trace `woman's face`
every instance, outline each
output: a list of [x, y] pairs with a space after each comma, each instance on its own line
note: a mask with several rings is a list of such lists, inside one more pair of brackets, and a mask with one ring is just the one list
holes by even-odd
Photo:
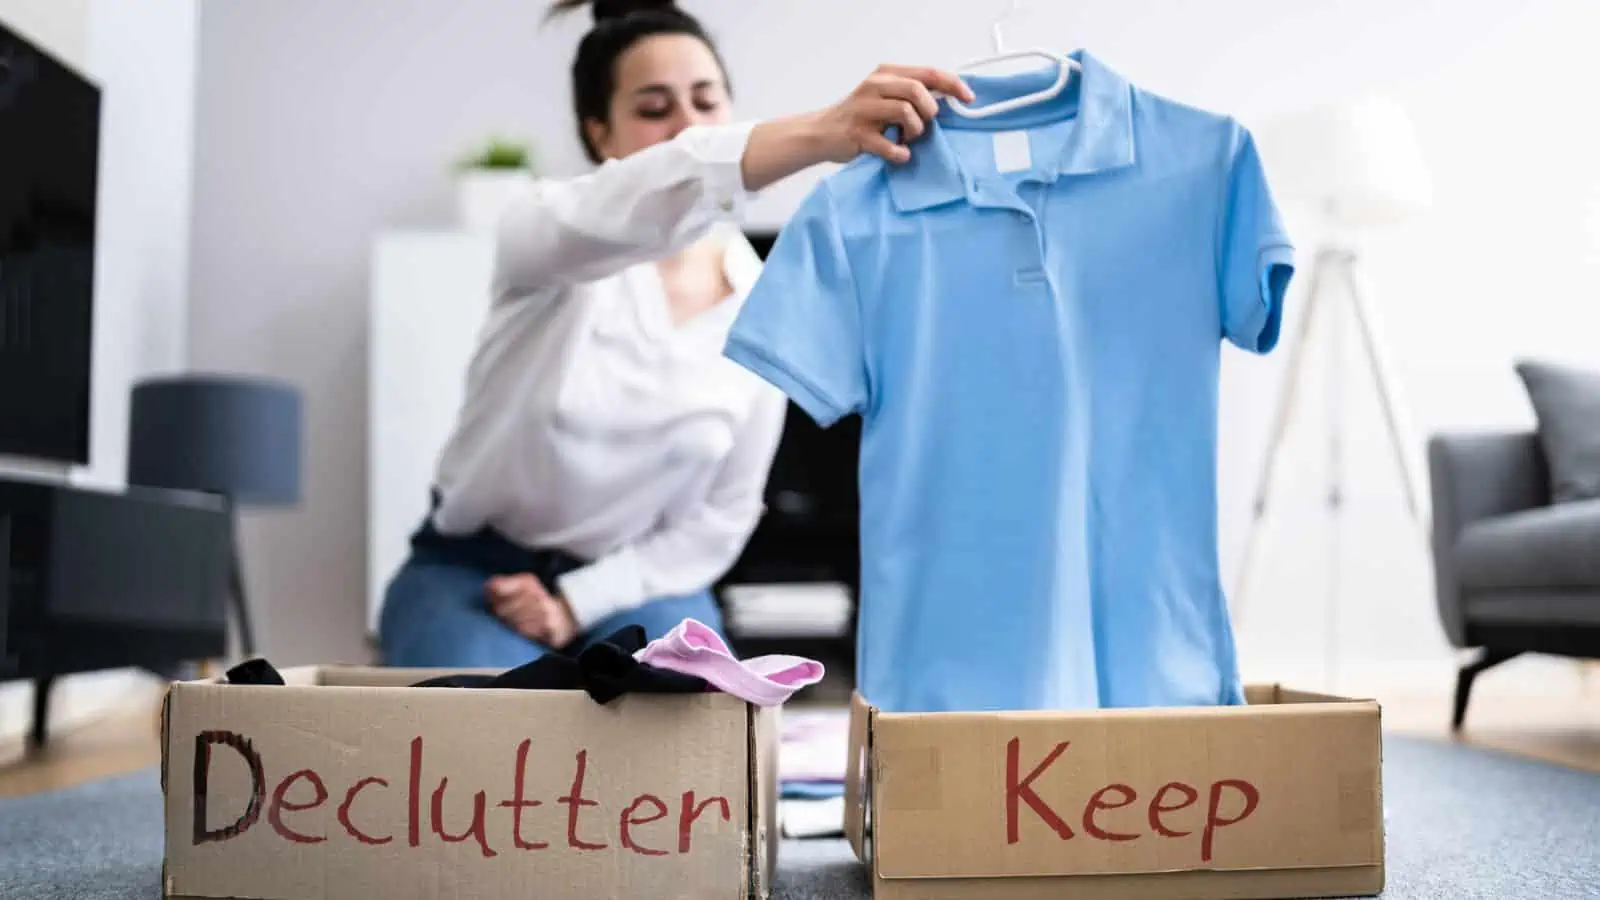
[[611, 100], [610, 123], [588, 122], [590, 139], [603, 158], [620, 158], [671, 139], [690, 125], [724, 123], [732, 120], [723, 72], [714, 54], [704, 42], [690, 35], [668, 34], [650, 36], [632, 45], [617, 61], [617, 88]]

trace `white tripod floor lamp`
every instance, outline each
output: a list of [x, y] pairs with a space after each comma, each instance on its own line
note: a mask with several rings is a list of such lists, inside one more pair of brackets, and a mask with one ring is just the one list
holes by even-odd
[[1246, 537], [1233, 596], [1235, 622], [1243, 620], [1259, 544], [1269, 510], [1274, 477], [1299, 394], [1312, 341], [1325, 330], [1329, 365], [1328, 530], [1329, 573], [1326, 585], [1327, 678], [1332, 684], [1338, 655], [1337, 599], [1339, 594], [1340, 518], [1345, 492], [1343, 453], [1346, 426], [1340, 394], [1346, 383], [1343, 325], [1352, 318], [1357, 323], [1363, 359], [1379, 397], [1388, 437], [1413, 519], [1423, 530], [1425, 497], [1416, 441], [1390, 365], [1377, 314], [1361, 274], [1356, 239], [1368, 229], [1397, 222], [1430, 206], [1432, 183], [1410, 121], [1398, 103], [1378, 98], [1312, 110], [1270, 123], [1259, 136], [1269, 176], [1287, 202], [1301, 201], [1319, 213], [1324, 232], [1311, 260], [1298, 325], [1290, 336], [1286, 379], [1273, 416], [1268, 446], [1256, 483], [1252, 519]]

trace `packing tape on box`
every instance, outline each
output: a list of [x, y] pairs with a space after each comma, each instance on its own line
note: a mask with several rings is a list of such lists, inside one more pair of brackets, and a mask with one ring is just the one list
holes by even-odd
[[886, 810], [914, 812], [937, 812], [943, 809], [941, 769], [942, 761], [940, 750], [932, 747], [895, 749], [892, 761], [881, 760], [876, 772], [878, 800]]

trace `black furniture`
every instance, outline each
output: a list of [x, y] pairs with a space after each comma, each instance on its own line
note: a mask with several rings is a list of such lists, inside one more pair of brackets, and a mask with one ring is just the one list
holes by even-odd
[[758, 638], [730, 632], [729, 641], [740, 654], [793, 653], [825, 661], [831, 673], [853, 674], [855, 661], [856, 607], [860, 584], [859, 502], [856, 477], [861, 421], [852, 415], [824, 431], [792, 403], [765, 491], [766, 510], [739, 558], [717, 586], [716, 594], [733, 584], [835, 583], [844, 585], [852, 601], [847, 630], [835, 638], [771, 636]]
[[1455, 696], [1452, 727], [1461, 728], [1474, 680], [1482, 671], [1525, 653], [1600, 659], [1600, 499], [1553, 503], [1548, 463], [1538, 433], [1443, 434], [1429, 441], [1429, 460], [1433, 502], [1432, 545], [1438, 608], [1445, 634], [1454, 647], [1482, 649], [1477, 659], [1460, 670]]
[[[232, 518], [238, 505], [263, 506], [294, 505], [301, 497], [302, 404], [298, 389], [278, 381], [231, 376], [184, 375], [146, 380], [134, 387], [130, 417], [128, 480], [131, 484], [206, 493], [219, 498]], [[254, 635], [237, 540], [235, 520], [229, 592], [234, 604], [242, 652], [247, 656], [255, 653]]]
[[44, 744], [51, 688], [58, 677], [104, 669], [139, 667], [166, 674], [185, 662], [223, 656], [226, 646], [226, 590], [232, 529], [225, 504], [206, 495], [134, 489], [116, 493], [25, 480], [0, 480], [0, 679], [30, 678], [36, 687], [30, 744]]
[[0, 455], [72, 465], [89, 463], [99, 187], [102, 89], [79, 71], [0, 21]]

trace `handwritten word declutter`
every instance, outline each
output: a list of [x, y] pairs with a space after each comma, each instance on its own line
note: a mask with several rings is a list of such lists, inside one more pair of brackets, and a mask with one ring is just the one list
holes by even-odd
[[[485, 859], [507, 851], [604, 851], [660, 856], [691, 853], [697, 822], [730, 821], [733, 809], [727, 796], [700, 796], [692, 789], [670, 796], [641, 792], [619, 809], [603, 810], [599, 801], [585, 796], [585, 781], [590, 776], [588, 750], [577, 750], [569, 779], [561, 778], [566, 792], [550, 799], [549, 807], [565, 807], [564, 815], [547, 806], [546, 800], [529, 796], [528, 759], [532, 742], [526, 739], [517, 748], [512, 795], [491, 805], [511, 812], [496, 819], [509, 820], [501, 833], [491, 834], [488, 793], [449, 789], [450, 777], [441, 777], [429, 792], [423, 782], [424, 740], [420, 735], [411, 740], [408, 770], [403, 783], [375, 774], [356, 779], [347, 785], [329, 785], [321, 773], [307, 767], [271, 781], [261, 753], [247, 737], [229, 731], [204, 731], [195, 736], [192, 836], [196, 845], [234, 840], [259, 824], [264, 812], [267, 830], [292, 845], [344, 840], [356, 845], [387, 845], [397, 842], [419, 848], [425, 842], [474, 842]], [[250, 790], [231, 824], [214, 824], [208, 818], [208, 789], [215, 755], [235, 752], [249, 769]], [[377, 816], [363, 815], [363, 805], [380, 791], [403, 791], [407, 810], [405, 823], [376, 821]], [[534, 775], [548, 778], [554, 767], [537, 760]], [[470, 797], [470, 823], [463, 828], [465, 808]]]

